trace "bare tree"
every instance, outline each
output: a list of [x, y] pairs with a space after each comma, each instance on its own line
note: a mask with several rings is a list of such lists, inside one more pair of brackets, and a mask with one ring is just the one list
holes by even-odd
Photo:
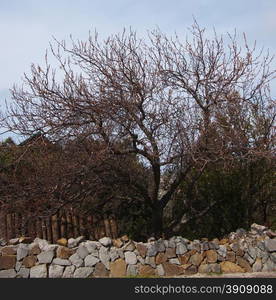
[[[195, 21], [190, 30], [191, 38], [181, 39], [177, 36], [169, 37], [157, 30], [150, 33], [147, 39], [139, 39], [133, 30], [112, 36], [102, 42], [97, 33], [89, 35], [88, 41], [71, 40], [70, 47], [64, 42], [55, 41], [55, 46], [51, 46], [51, 50], [59, 65], [59, 69], [55, 70], [49, 64], [46, 56], [46, 66], [32, 65], [31, 75], [25, 75], [23, 87], [12, 88], [13, 101], [6, 118], [6, 126], [11, 130], [27, 135], [40, 131], [51, 139], [92, 138], [101, 142], [107, 152], [115, 156], [136, 154], [151, 171], [151, 178], [148, 190], [143, 193], [144, 200], [152, 207], [152, 230], [155, 235], [160, 235], [163, 231], [163, 211], [181, 184], [192, 170], [197, 169], [199, 176], [208, 164], [214, 161], [244, 157], [249, 159], [257, 155], [272, 156], [273, 125], [275, 120], [275, 104], [270, 100], [269, 85], [276, 72], [269, 69], [272, 58], [269, 54], [256, 53], [255, 46], [249, 47], [245, 38], [243, 46], [239, 46], [235, 35], [228, 35], [226, 39], [216, 34], [209, 40], [204, 29], [201, 29]], [[265, 114], [266, 124], [264, 133], [258, 137], [254, 137], [254, 129], [261, 125], [261, 114]], [[122, 139], [130, 140], [124, 149], [117, 147]], [[170, 176], [163, 177], [164, 172]]]

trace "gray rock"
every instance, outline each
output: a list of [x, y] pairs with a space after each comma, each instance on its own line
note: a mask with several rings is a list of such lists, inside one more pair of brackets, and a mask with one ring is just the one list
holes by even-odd
[[54, 251], [50, 250], [48, 251], [42, 252], [38, 255], [37, 256], [38, 260], [40, 264], [44, 264], [51, 263], [54, 257]]
[[[219, 245], [213, 241], [208, 243], [209, 245], [209, 249], [211, 250], [215, 250], [219, 249]], [[199, 252], [198, 249], [197, 251]]]
[[14, 278], [16, 277], [16, 273], [14, 269], [10, 269], [6, 270], [1, 270], [0, 273], [0, 278]]
[[80, 245], [82, 246], [79, 246], [77, 252], [76, 252], [79, 256], [79, 258], [80, 256], [83, 260], [89, 253], [87, 249], [84, 245]]
[[67, 244], [68, 248], [73, 248], [77, 246], [78, 244], [77, 240], [73, 238], [69, 238], [68, 241], [68, 246]]
[[248, 249], [248, 251], [247, 251], [250, 256], [253, 260], [255, 260], [257, 255], [256, 248], [251, 246], [249, 246]]
[[120, 258], [124, 259], [124, 253], [122, 249], [118, 249], [117, 251]]
[[276, 238], [272, 239], [269, 239], [265, 240], [265, 242], [264, 243], [267, 250], [267, 251], [272, 252], [276, 251]]
[[177, 258], [170, 258], [169, 261], [169, 263], [174, 264], [180, 265], [179, 259]]
[[174, 237], [173, 237], [169, 239], [168, 244], [168, 248], [175, 248], [176, 247], [176, 243]]
[[166, 248], [163, 240], [158, 240], [157, 242], [156, 240], [156, 244], [155, 242], [157, 252], [165, 252]]
[[248, 261], [251, 266], [252, 266], [255, 260], [253, 259], [252, 258], [248, 253], [245, 253], [243, 257], [244, 259]]
[[20, 261], [21, 260], [28, 255], [29, 249], [27, 244], [20, 244], [17, 250], [17, 261]]
[[253, 233], [261, 235], [263, 233], [268, 229], [267, 227], [254, 223], [251, 225], [251, 230]]
[[212, 263], [211, 265], [210, 263], [210, 267], [211, 271], [209, 272], [217, 273], [221, 273], [221, 268], [220, 264], [216, 263]]
[[259, 241], [256, 245], [258, 248], [259, 249], [262, 251], [266, 251], [266, 249], [264, 241]]
[[[85, 244], [84, 245], [87, 249], [89, 253], [89, 254], [93, 254], [94, 256], [98, 256], [98, 248], [99, 250], [101, 246], [102, 245], [98, 242], [94, 241], [87, 241], [83, 243]], [[94, 254], [96, 254], [97, 252], [97, 255]]]
[[16, 277], [21, 278], [28, 278], [30, 274], [30, 269], [28, 268], [22, 267], [17, 273]]
[[46, 252], [47, 251], [55, 251], [57, 249], [58, 245], [56, 244], [47, 244], [49, 245], [46, 245], [42, 248], [44, 249], [42, 250]]
[[39, 247], [43, 252], [44, 248], [45, 247], [50, 243], [47, 241], [39, 238], [35, 238], [33, 242], [39, 245]]
[[164, 276], [165, 274], [164, 268], [163, 268], [162, 264], [159, 264], [158, 266], [157, 264], [156, 271], [159, 277], [160, 276]]
[[276, 271], [276, 266], [271, 259], [268, 259], [263, 265], [262, 272], [269, 272]]
[[111, 261], [115, 261], [118, 257], [119, 259], [119, 255], [117, 249], [118, 248], [112, 247], [111, 247], [109, 255], [110, 255], [110, 256]]
[[151, 237], [150, 238], [149, 237], [147, 241], [148, 243], [155, 242], [156, 238], [155, 240], [155, 237]]
[[252, 268], [253, 272], [260, 272], [262, 269], [262, 261], [259, 259], [258, 258], [254, 264], [253, 264]]
[[84, 263], [85, 267], [92, 267], [97, 264], [100, 260], [96, 257], [90, 254], [91, 255], [86, 256], [84, 260]]
[[49, 268], [49, 278], [62, 278], [63, 273], [64, 269], [64, 266], [56, 265], [50, 265]]
[[76, 268], [73, 264], [72, 266], [69, 266], [65, 267], [65, 269], [63, 273], [62, 278], [73, 278], [74, 272]]
[[127, 266], [127, 276], [136, 276], [138, 273], [138, 266], [136, 265], [131, 264]]
[[150, 256], [155, 256], [157, 253], [157, 248], [155, 243], [150, 243], [148, 246], [147, 254], [145, 255]]
[[56, 258], [54, 258], [52, 264], [56, 265], [65, 266], [70, 266], [71, 264], [70, 260], [66, 259]]
[[201, 245], [201, 250], [204, 251], [209, 250], [209, 243], [206, 241], [204, 241]]
[[[13, 245], [17, 245], [19, 242], [19, 238], [12, 238], [14, 239], [10, 239], [8, 244]], [[0, 246], [5, 246], [7, 243], [4, 241], [6, 240], [0, 239]]]
[[211, 271], [211, 265], [209, 264], [201, 264], [198, 269], [198, 273], [210, 273]]
[[22, 266], [22, 262], [18, 262], [17, 260], [15, 267], [15, 271], [18, 272]]
[[102, 263], [103, 263], [107, 270], [110, 270], [109, 262], [110, 260], [110, 256], [107, 248], [103, 246], [99, 249], [99, 258]]
[[76, 278], [86, 278], [93, 273], [94, 269], [93, 267], [79, 267], [81, 268], [77, 268], [74, 273], [73, 277]]
[[181, 255], [187, 252], [188, 251], [186, 245], [182, 243], [177, 243], [176, 248], [176, 253], [177, 255]]
[[156, 267], [155, 258], [156, 257], [150, 256], [152, 257], [147, 256], [145, 259], [145, 264], [147, 264], [154, 268]]
[[219, 245], [219, 249], [217, 249], [217, 253], [222, 257], [225, 258], [227, 253], [227, 247], [224, 245]]
[[108, 247], [112, 245], [112, 241], [111, 238], [107, 237], [104, 237], [99, 240], [99, 241], [103, 246]]
[[168, 240], [165, 240], [163, 241], [166, 248], [170, 247], [169, 246], [169, 244]]
[[135, 265], [137, 262], [137, 258], [134, 252], [128, 251], [126, 252], [125, 253], [125, 260], [126, 264]]
[[42, 265], [37, 265], [31, 268], [30, 271], [30, 278], [47, 278], [47, 268], [46, 264], [40, 264]]
[[83, 266], [84, 262], [83, 261], [77, 253], [75, 253], [69, 257], [69, 260], [74, 266], [79, 267]]
[[237, 243], [232, 243], [231, 245], [230, 243], [230, 248], [235, 252], [237, 252], [239, 248], [239, 244]]
[[275, 263], [276, 263], [276, 251], [275, 253], [271, 253], [270, 255], [270, 259]]
[[130, 241], [126, 243], [122, 248], [123, 251], [133, 251], [137, 248], [136, 247], [133, 241]]
[[246, 230], [242, 228], [240, 228], [236, 230], [237, 236], [240, 237], [244, 236], [246, 234]]
[[137, 255], [137, 259], [143, 266], [145, 263], [145, 259], [143, 258], [139, 255]]

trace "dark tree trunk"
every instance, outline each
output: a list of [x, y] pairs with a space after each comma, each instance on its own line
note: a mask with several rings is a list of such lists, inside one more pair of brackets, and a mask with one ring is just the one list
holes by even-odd
[[152, 236], [156, 238], [158, 238], [162, 237], [163, 233], [163, 209], [160, 205], [156, 204], [154, 207], [152, 218], [152, 226], [151, 224], [152, 232]]

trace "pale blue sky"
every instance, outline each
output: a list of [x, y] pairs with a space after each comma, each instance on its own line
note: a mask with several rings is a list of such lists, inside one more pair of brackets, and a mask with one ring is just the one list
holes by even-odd
[[104, 36], [121, 31], [125, 27], [131, 26], [141, 35], [157, 26], [164, 32], [170, 34], [176, 31], [179, 35], [187, 33], [187, 28], [192, 24], [194, 15], [200, 25], [209, 29], [215, 27], [218, 33], [233, 32], [235, 28], [239, 34], [246, 31], [249, 41], [257, 40], [258, 45], [269, 49], [273, 55], [276, 51], [276, 0], [195, 0], [191, 1], [181, 0], [113, 0], [74, 0], [49, 0], [45, 1], [33, 0], [0, 0], [0, 36], [1, 40], [0, 55], [0, 109], [3, 108], [3, 99], [9, 97], [8, 89], [15, 83], [19, 83], [23, 73], [29, 71], [31, 63], [42, 63], [46, 49], [54, 36], [58, 39], [67, 39], [71, 33], [75, 38], [86, 39], [89, 30], [95, 29]]

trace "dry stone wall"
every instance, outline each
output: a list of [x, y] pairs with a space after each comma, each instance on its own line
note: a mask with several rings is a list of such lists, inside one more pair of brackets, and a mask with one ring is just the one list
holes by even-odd
[[65, 278], [110, 277], [146, 277], [161, 276], [172, 277], [182, 275], [190, 275], [198, 273], [224, 273], [247, 272], [259, 272], [276, 271], [276, 238], [274, 233], [270, 231], [264, 226], [253, 224], [249, 232], [239, 229], [222, 239], [214, 239], [210, 241], [206, 238], [191, 241], [179, 236], [175, 236], [167, 240], [162, 239], [156, 240], [152, 238], [146, 243], [132, 241], [126, 236], [112, 240], [108, 236], [96, 241], [85, 240], [82, 236], [75, 239], [71, 238], [67, 240], [63, 238], [58, 240], [57, 244], [51, 244], [47, 241], [39, 238], [32, 239], [27, 237], [16, 238], [6, 242], [0, 239], [0, 278]]

